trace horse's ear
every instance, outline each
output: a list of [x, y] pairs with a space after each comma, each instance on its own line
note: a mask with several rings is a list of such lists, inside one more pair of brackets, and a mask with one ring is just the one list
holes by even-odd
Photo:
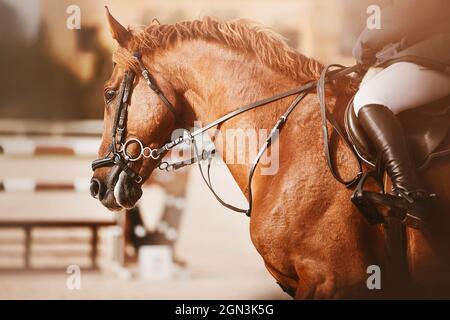
[[152, 26], [160, 26], [160, 23], [158, 19], [154, 18], [151, 23]]
[[118, 42], [121, 47], [127, 48], [129, 44], [131, 39], [131, 35], [129, 31], [123, 26], [111, 15], [107, 6], [105, 6], [106, 10], [107, 18], [109, 23], [110, 31], [112, 35], [113, 38]]

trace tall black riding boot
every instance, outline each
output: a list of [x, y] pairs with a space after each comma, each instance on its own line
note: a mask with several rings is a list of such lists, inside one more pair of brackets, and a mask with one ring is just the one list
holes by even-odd
[[429, 196], [424, 189], [417, 176], [414, 165], [411, 160], [402, 126], [397, 118], [390, 109], [382, 105], [367, 105], [359, 110], [358, 117], [361, 125], [375, 147], [392, 181], [394, 193], [404, 199], [405, 205], [406, 215], [403, 221], [404, 224], [417, 229], [422, 228], [429, 209]]

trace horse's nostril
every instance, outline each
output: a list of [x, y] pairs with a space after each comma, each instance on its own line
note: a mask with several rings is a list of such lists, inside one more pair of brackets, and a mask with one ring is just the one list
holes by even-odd
[[91, 179], [90, 188], [90, 192], [92, 197], [97, 198], [100, 200], [102, 189], [102, 185], [100, 181], [98, 179], [94, 178]]

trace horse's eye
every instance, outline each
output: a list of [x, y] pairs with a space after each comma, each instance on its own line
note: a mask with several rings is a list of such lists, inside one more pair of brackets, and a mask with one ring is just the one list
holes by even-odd
[[111, 89], [107, 89], [109, 90], [106, 90], [104, 95], [105, 97], [106, 102], [109, 102], [110, 101], [115, 97], [116, 91]]

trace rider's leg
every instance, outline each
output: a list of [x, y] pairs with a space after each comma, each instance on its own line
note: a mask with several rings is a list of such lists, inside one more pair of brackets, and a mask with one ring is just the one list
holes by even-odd
[[406, 223], [413, 227], [419, 228], [426, 215], [424, 204], [418, 202], [419, 199], [425, 198], [426, 194], [421, 183], [418, 178], [413, 164], [410, 158], [402, 127], [397, 118], [392, 111], [384, 106], [375, 104], [364, 106], [359, 112], [360, 123], [376, 148], [379, 155], [392, 181], [394, 192], [415, 201], [409, 207]]
[[359, 110], [366, 105], [373, 104], [383, 105], [390, 109], [395, 115], [405, 110], [417, 107], [444, 97], [450, 94], [450, 75], [407, 62], [400, 62], [391, 65], [374, 76], [361, 86], [354, 98], [354, 107], [356, 115], [359, 115]]
[[[420, 228], [427, 212], [427, 193], [423, 190], [423, 186], [418, 178], [410, 157], [402, 127], [394, 113], [398, 113], [413, 106], [419, 106], [427, 102], [433, 101], [450, 94], [450, 78], [438, 72], [430, 70], [421, 70], [419, 66], [408, 63], [399, 63], [384, 70], [363, 86], [355, 97], [355, 107], [362, 126], [375, 146], [391, 178], [395, 192], [408, 199], [407, 215], [404, 222], [411, 227]], [[425, 83], [428, 90], [421, 90]]]

